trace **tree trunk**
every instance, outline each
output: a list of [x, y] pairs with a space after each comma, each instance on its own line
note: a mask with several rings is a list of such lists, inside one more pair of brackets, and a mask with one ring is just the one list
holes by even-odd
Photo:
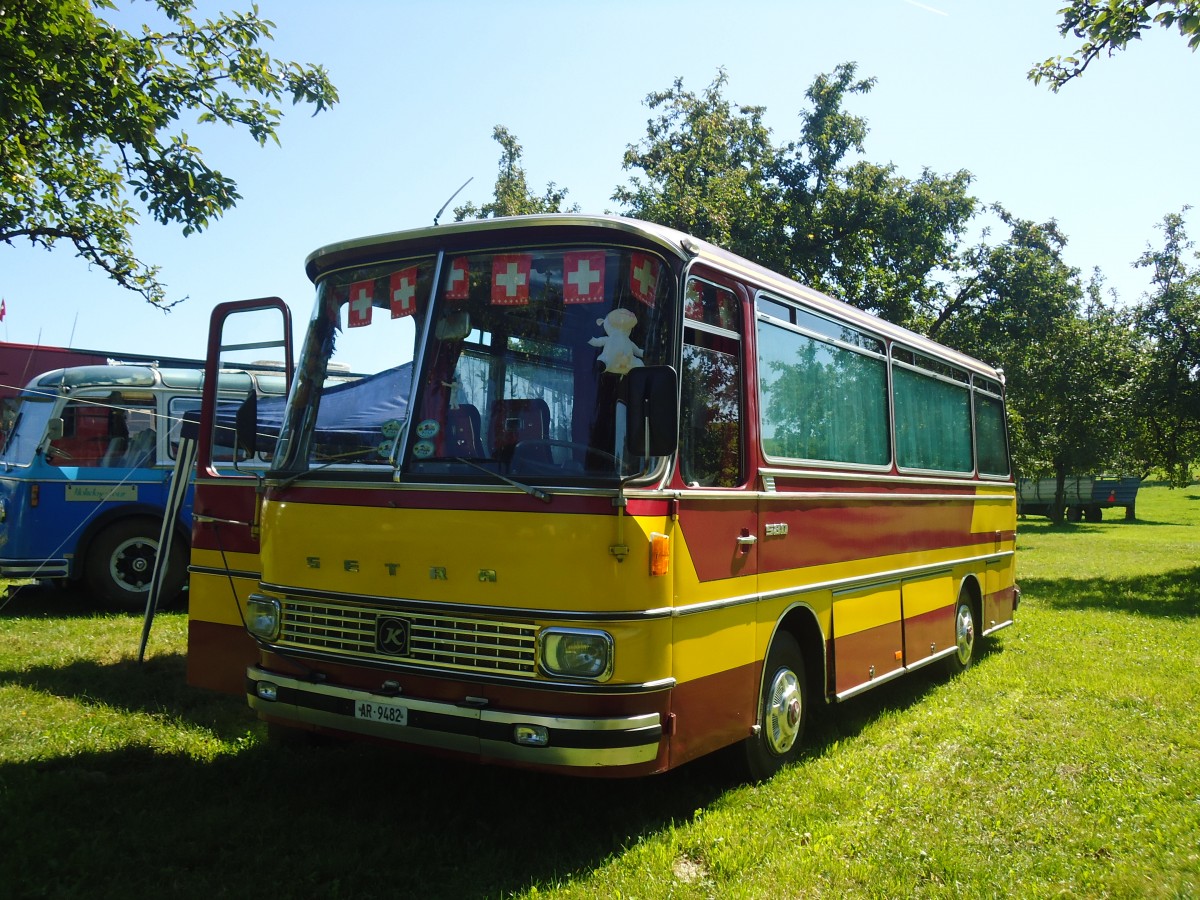
[[1066, 504], [1065, 495], [1065, 488], [1066, 472], [1064, 468], [1056, 467], [1055, 475], [1056, 480], [1054, 501], [1050, 510], [1050, 518], [1055, 525], [1059, 525], [1063, 523]]

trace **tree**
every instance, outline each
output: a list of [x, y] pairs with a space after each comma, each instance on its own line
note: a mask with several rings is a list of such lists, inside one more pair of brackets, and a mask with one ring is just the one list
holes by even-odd
[[515, 136], [510, 133], [505, 126], [496, 125], [492, 136], [501, 146], [502, 150], [497, 178], [495, 184], [493, 200], [480, 206], [470, 203], [454, 208], [456, 222], [466, 219], [570, 211], [562, 208], [568, 190], [557, 188], [554, 182], [550, 182], [542, 196], [538, 198], [529, 190], [525, 171], [521, 164], [523, 151]]
[[1026, 355], [1038, 353], [1039, 339], [1052, 331], [1058, 321], [1073, 315], [1081, 296], [1077, 272], [1061, 259], [1067, 240], [1054, 220], [1038, 223], [1017, 217], [997, 203], [990, 208], [1008, 234], [998, 243], [988, 244], [992, 230], [985, 231], [983, 242], [962, 252], [949, 268], [953, 276], [943, 295], [940, 307], [930, 307], [926, 335], [1001, 367], [1016, 378], [1026, 367]]
[[[1174, 25], [1193, 51], [1200, 45], [1200, 0], [1073, 0], [1070, 5], [1059, 10], [1063, 19], [1058, 29], [1063, 36], [1070, 34], [1083, 41], [1075, 55], [1064, 57], [1054, 57], [1034, 66], [1027, 75], [1036, 85], [1045, 79], [1055, 93], [1070, 80], [1079, 76], [1104, 51], [1110, 56], [1125, 49], [1131, 40], [1140, 40], [1143, 33], [1157, 25], [1169, 29]], [[1158, 11], [1151, 14], [1152, 7]]]
[[1099, 301], [1098, 281], [1092, 281], [1085, 304], [1079, 313], [1061, 318], [1029, 357], [1019, 388], [1014, 388], [1015, 402], [1021, 422], [1019, 458], [1023, 457], [1022, 473], [1050, 472], [1058, 481], [1053, 518], [1057, 521], [1065, 505], [1064, 489], [1066, 476], [1095, 472], [1109, 467], [1120, 455], [1130, 420], [1129, 393], [1133, 360], [1130, 337], [1116, 312]]
[[646, 136], [639, 144], [627, 146], [622, 163], [625, 170], [642, 170], [644, 177], [632, 176], [627, 186], [617, 187], [612, 198], [623, 205], [625, 214], [685, 231], [767, 265], [772, 263], [770, 248], [780, 225], [779, 190], [770, 177], [778, 156], [763, 121], [763, 106], [734, 106], [722, 96], [728, 74], [721, 68], [712, 83], [699, 95], [684, 89], [682, 79], [677, 78], [670, 89], [649, 94], [644, 103], [658, 115], [647, 122]]
[[1008, 232], [1006, 239], [991, 246], [984, 242], [963, 255], [954, 288], [930, 335], [1005, 370], [1012, 451], [1017, 472], [1025, 478], [1050, 473], [1058, 479], [1059, 497], [1053, 508], [1061, 514], [1063, 486], [1067, 475], [1088, 473], [1115, 463], [1126, 445], [1132, 413], [1129, 394], [1136, 355], [1134, 332], [1115, 310], [1103, 303], [1101, 278], [1097, 272], [1085, 289], [1077, 271], [1061, 258], [1067, 242], [1054, 220], [1040, 224], [1014, 216], [999, 205], [992, 208]]
[[685, 90], [678, 78], [670, 90], [649, 95], [646, 103], [660, 114], [648, 122], [646, 138], [626, 150], [624, 168], [643, 172], [613, 194], [628, 214], [687, 231], [900, 324], [913, 324], [936, 290], [931, 275], [952, 257], [976, 205], [967, 192], [971, 177], [965, 170], [945, 178], [926, 170], [916, 182], [898, 175], [893, 167], [848, 158], [861, 153], [868, 130], [865, 121], [844, 110], [846, 96], [870, 91], [874, 80], [856, 80], [856, 67], [849, 63], [816, 78], [806, 94], [812, 108], [802, 113], [799, 138], [776, 147], [763, 121], [764, 107], [732, 105], [722, 95], [727, 80], [723, 70], [700, 96]]
[[1193, 250], [1194, 244], [1187, 238], [1182, 212], [1165, 216], [1161, 226], [1165, 242], [1160, 250], [1147, 249], [1136, 265], [1152, 269], [1152, 290], [1136, 313], [1136, 328], [1146, 343], [1137, 385], [1138, 428], [1133, 448], [1146, 465], [1161, 468], [1173, 485], [1184, 486], [1190, 481], [1191, 465], [1200, 455], [1200, 269], [1188, 264], [1187, 256], [1199, 257]]
[[173, 305], [158, 278], [159, 267], [141, 262], [134, 253], [131, 230], [140, 219], [132, 197], [161, 224], [181, 223], [185, 235], [204, 229], [240, 200], [234, 181], [208, 165], [179, 122], [193, 112], [199, 122], [244, 127], [261, 146], [275, 140], [282, 113], [275, 105], [286, 94], [320, 112], [338, 101], [336, 90], [322, 67], [273, 60], [259, 45], [272, 39], [273, 23], [252, 12], [225, 14], [198, 25], [191, 17], [195, 0], [153, 0], [169, 30], [155, 31], [146, 25], [138, 36], [110, 25], [95, 10], [117, 10], [113, 0], [19, 0], [4, 4], [0, 25], [0, 242], [24, 239], [49, 250], [62, 240], [71, 243], [79, 256], [106, 272], [115, 282], [163, 308]]
[[921, 328], [922, 311], [939, 291], [933, 276], [953, 256], [978, 202], [967, 193], [972, 177], [965, 169], [945, 177], [925, 169], [916, 181], [897, 174], [894, 167], [851, 157], [865, 154], [866, 121], [845, 111], [846, 98], [872, 90], [876, 79], [857, 79], [855, 63], [847, 63], [816, 77], [805, 94], [812, 108], [801, 113], [801, 138], [784, 146], [777, 172], [787, 213], [788, 257], [778, 265], [792, 277], [836, 295], [857, 306], [899, 324]]

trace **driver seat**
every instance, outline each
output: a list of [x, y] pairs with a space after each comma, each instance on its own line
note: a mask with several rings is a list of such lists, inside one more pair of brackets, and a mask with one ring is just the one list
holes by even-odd
[[[515, 447], [519, 442], [545, 440], [549, 438], [550, 413], [547, 403], [539, 398], [498, 400], [493, 404], [489, 424], [489, 433], [493, 457], [503, 462], [510, 461]], [[549, 447], [545, 447], [544, 452], [530, 455], [539, 456], [546, 462], [550, 461]]]

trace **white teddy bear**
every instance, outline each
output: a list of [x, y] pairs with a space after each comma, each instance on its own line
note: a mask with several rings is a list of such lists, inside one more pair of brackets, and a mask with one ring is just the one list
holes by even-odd
[[629, 336], [637, 323], [637, 316], [629, 310], [619, 308], [611, 311], [602, 319], [597, 319], [597, 325], [603, 326], [606, 336], [589, 339], [589, 345], [603, 349], [598, 358], [605, 366], [605, 372], [619, 375], [628, 373], [631, 369], [643, 366], [642, 358], [643, 350], [636, 346]]

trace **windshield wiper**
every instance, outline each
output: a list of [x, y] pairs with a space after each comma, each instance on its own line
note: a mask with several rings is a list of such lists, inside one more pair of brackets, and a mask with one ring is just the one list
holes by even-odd
[[[365, 456], [377, 452], [378, 448], [360, 448], [360, 449], [339, 454], [329, 457], [319, 465], [293, 472], [285, 477], [277, 486], [282, 488], [290, 485], [296, 481], [357, 457]], [[265, 477], [272, 477], [276, 472], [268, 471]]]
[[516, 480], [462, 457], [453, 457], [456, 462], [462, 463], [498, 479], [523, 491], [533, 497], [547, 503], [551, 502], [551, 494], [539, 488], [524, 484]]

